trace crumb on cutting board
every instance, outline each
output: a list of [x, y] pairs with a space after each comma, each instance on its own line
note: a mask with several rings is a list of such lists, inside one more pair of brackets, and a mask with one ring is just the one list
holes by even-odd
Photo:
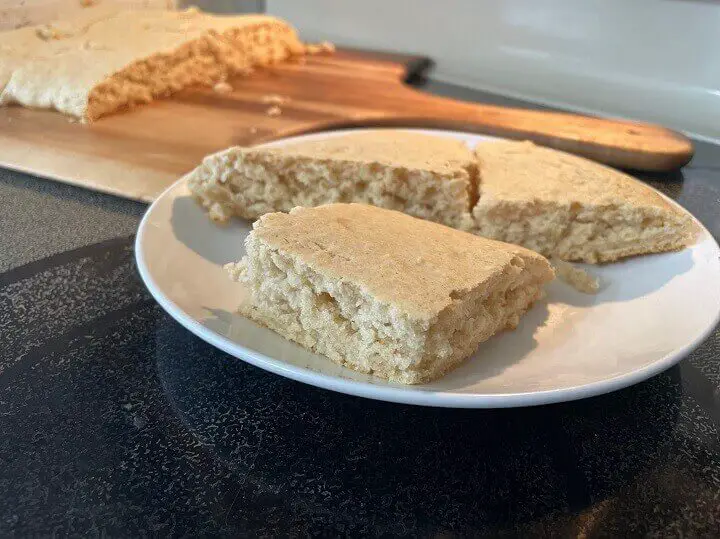
[[599, 279], [583, 269], [561, 260], [554, 258], [551, 261], [555, 269], [557, 277], [564, 282], [570, 285], [580, 292], [588, 294], [596, 294], [599, 290], [600, 284]]
[[277, 106], [272, 106], [266, 110], [266, 115], [271, 117], [275, 117], [280, 115], [282, 114], [282, 110]]
[[228, 83], [225, 81], [220, 81], [213, 86], [213, 90], [214, 92], [224, 94], [229, 93], [233, 91], [233, 87]]
[[36, 28], [36, 35], [43, 40], [48, 41], [58, 39], [64, 37], [63, 33], [56, 29], [48, 25], [44, 25]]
[[265, 104], [277, 105], [281, 105], [286, 103], [290, 101], [290, 98], [276, 94], [266, 94], [261, 97], [261, 102]]
[[307, 54], [331, 54], [335, 52], [336, 48], [334, 44], [328, 41], [324, 41], [318, 44], [307, 44], [306, 49]]

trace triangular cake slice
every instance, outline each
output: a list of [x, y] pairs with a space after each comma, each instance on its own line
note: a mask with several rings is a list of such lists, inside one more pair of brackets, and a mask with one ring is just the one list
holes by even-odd
[[480, 174], [479, 200], [473, 210], [474, 232], [483, 236], [524, 246], [549, 257], [553, 256], [565, 260], [593, 263], [610, 262], [627, 256], [676, 250], [685, 247], [693, 238], [693, 227], [691, 221], [649, 187], [621, 172], [573, 155], [537, 146], [529, 142], [503, 142], [480, 143], [476, 148]]
[[296, 208], [288, 213], [267, 213], [255, 222], [245, 242], [246, 256], [240, 263], [227, 265], [232, 278], [244, 282], [251, 291], [251, 302], [240, 307], [241, 312], [285, 337], [344, 366], [398, 383], [413, 384], [434, 380], [455, 367], [473, 353], [479, 344], [505, 328], [515, 328], [521, 315], [543, 294], [542, 286], [553, 278], [553, 271], [544, 257], [521, 247], [493, 241], [394, 211], [358, 204], [333, 204], [312, 208]]
[[311, 207], [329, 203], [358, 202], [399, 211], [458, 228], [468, 228], [471, 222], [470, 211], [477, 198], [477, 166], [472, 152], [461, 141], [398, 130], [386, 130], [370, 132], [354, 132], [334, 137], [288, 144], [275, 148], [254, 148], [234, 147], [205, 158], [201, 166], [188, 175], [188, 185], [195, 198], [208, 210], [211, 218], [217, 222], [225, 222], [232, 216], [254, 219], [268, 212], [289, 210], [297, 206]]

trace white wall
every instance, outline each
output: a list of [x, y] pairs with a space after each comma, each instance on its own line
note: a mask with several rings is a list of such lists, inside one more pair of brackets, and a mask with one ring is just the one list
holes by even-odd
[[720, 2], [709, 0], [403, 0], [267, 0], [267, 11], [289, 19], [308, 40], [327, 40], [350, 46], [419, 53], [432, 57], [438, 63], [433, 77], [441, 80], [580, 110], [654, 121], [701, 136], [720, 139]]

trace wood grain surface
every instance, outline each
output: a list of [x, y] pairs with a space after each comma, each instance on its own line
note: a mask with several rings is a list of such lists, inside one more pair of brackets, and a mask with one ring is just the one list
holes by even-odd
[[[397, 126], [448, 128], [534, 141], [622, 168], [659, 171], [679, 168], [690, 160], [693, 150], [690, 141], [678, 133], [650, 124], [614, 121], [569, 114], [508, 108], [461, 102], [427, 94], [404, 83], [409, 76], [418, 75], [427, 63], [417, 57], [339, 50], [336, 54], [312, 56], [304, 62], [282, 64], [230, 82], [233, 92], [219, 93], [209, 88], [193, 88], [163, 100], [83, 126], [56, 112], [12, 107], [0, 108], [0, 166], [25, 171], [36, 175], [134, 199], [150, 201], [183, 174], [196, 166], [206, 155], [233, 145], [250, 145], [301, 133], [349, 126]], [[267, 100], [271, 94], [288, 99], [274, 116]]]

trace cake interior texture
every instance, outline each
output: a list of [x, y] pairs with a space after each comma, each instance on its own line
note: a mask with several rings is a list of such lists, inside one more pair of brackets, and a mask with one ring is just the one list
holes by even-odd
[[531, 251], [478, 237], [392, 211], [359, 204], [334, 204], [312, 208], [297, 208], [288, 214], [272, 213], [259, 218], [246, 241], [246, 257], [238, 263], [227, 265], [232, 278], [243, 282], [250, 288], [252, 300], [240, 308], [242, 313], [287, 338], [346, 367], [405, 385], [433, 381], [458, 365], [476, 350], [479, 344], [505, 328], [515, 328], [521, 315], [543, 294], [542, 286], [554, 276], [547, 260]]
[[297, 206], [311, 207], [331, 203], [358, 202], [394, 210], [462, 229], [470, 227], [470, 211], [477, 198], [477, 167], [472, 153], [462, 142], [410, 132], [388, 130], [384, 132], [358, 132], [326, 139], [288, 144], [276, 149], [232, 148], [209, 157], [187, 178], [191, 191], [216, 222], [225, 222], [232, 216], [253, 219], [272, 211], [288, 211]]
[[90, 121], [125, 108], [171, 94], [192, 85], [211, 85], [228, 77], [249, 72], [253, 67], [269, 65], [305, 51], [293, 28], [281, 20], [264, 15], [224, 16], [204, 14], [193, 8], [185, 11], [141, 10], [128, 11], [108, 4], [89, 8], [73, 19], [0, 33], [0, 105], [16, 103], [30, 107], [50, 108]]
[[690, 219], [673, 207], [649, 187], [618, 171], [576, 156], [536, 146], [529, 142], [495, 142], [479, 144], [476, 149], [481, 176], [479, 201], [473, 209], [474, 232], [483, 236], [524, 246], [542, 254], [569, 261], [581, 261], [591, 263], [611, 262], [628, 256], [681, 249], [691, 241], [693, 233]]

